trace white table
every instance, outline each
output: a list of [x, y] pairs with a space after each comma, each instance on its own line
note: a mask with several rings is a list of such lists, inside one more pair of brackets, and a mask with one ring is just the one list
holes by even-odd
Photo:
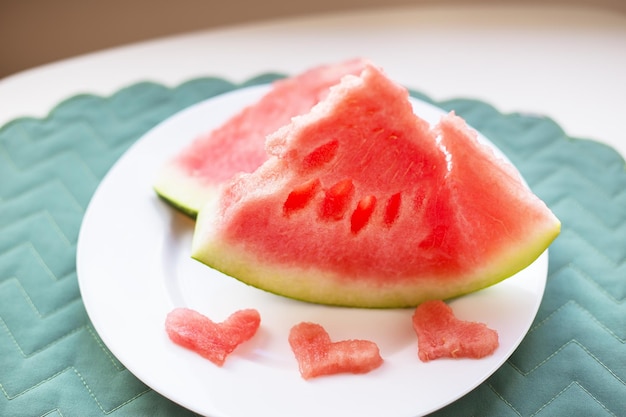
[[155, 40], [85, 55], [29, 70], [0, 80], [0, 126], [19, 116], [43, 117], [60, 101], [78, 93], [111, 94], [120, 88], [139, 81], [151, 80], [173, 86], [195, 77], [214, 75], [238, 81], [269, 71], [292, 73], [320, 63], [336, 61], [355, 56], [367, 57], [382, 67], [397, 81], [437, 99], [465, 97], [486, 101], [504, 112], [532, 112], [552, 117], [571, 136], [588, 138], [604, 142], [626, 155], [626, 137], [623, 120], [626, 109], [626, 15], [591, 9], [530, 7], [500, 8], [484, 7], [407, 7], [307, 17], [210, 30]]

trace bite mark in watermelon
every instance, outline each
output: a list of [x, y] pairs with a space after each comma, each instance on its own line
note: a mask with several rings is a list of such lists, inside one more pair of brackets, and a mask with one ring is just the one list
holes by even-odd
[[[160, 171], [154, 184], [156, 193], [173, 206], [191, 217], [196, 217], [198, 211], [211, 194], [216, 192], [219, 185], [239, 172], [252, 172], [268, 158], [264, 148], [266, 136], [289, 122], [292, 117], [308, 112], [313, 106], [327, 95], [330, 87], [338, 83], [345, 74], [359, 74], [367, 61], [360, 59], [353, 59], [335, 64], [316, 67], [290, 78], [282, 79], [274, 82], [269, 92], [258, 101], [248, 106], [215, 129], [197, 138], [169, 161]], [[316, 153], [311, 154], [308, 163], [312, 165], [319, 164], [333, 149], [321, 149]]]
[[169, 337], [174, 343], [191, 350], [221, 367], [229, 355], [241, 344], [252, 338], [256, 333], [260, 325], [260, 315], [256, 309], [245, 309], [236, 311], [221, 323], [215, 323], [209, 318], [194, 310], [186, 308], [176, 308], [167, 315], [165, 325], [166, 331]]
[[417, 307], [412, 317], [412, 323], [418, 339], [418, 356], [421, 361], [426, 362], [441, 358], [467, 358], [478, 359], [492, 354], [497, 348], [499, 344], [497, 331], [489, 328], [483, 323], [464, 321], [457, 318], [451, 307], [441, 300], [432, 300], [421, 304]]
[[301, 376], [305, 379], [309, 379], [325, 375], [344, 373], [362, 374], [367, 373], [379, 367], [383, 362], [378, 346], [373, 341], [352, 339], [333, 342], [325, 329], [317, 323], [303, 322], [292, 327], [289, 334], [289, 343], [298, 363]]
[[476, 139], [476, 133], [451, 112], [433, 127], [414, 113], [406, 89], [391, 81], [380, 69], [370, 65], [358, 76], [347, 76], [309, 113], [298, 117], [268, 137], [266, 147], [271, 157], [252, 173], [239, 175], [226, 185], [222, 193], [211, 198], [199, 214], [192, 245], [193, 258], [253, 286], [288, 297], [318, 303], [362, 307], [411, 307], [431, 299], [448, 299], [495, 284], [531, 264], [559, 234], [561, 224], [545, 204], [527, 187], [514, 167]]

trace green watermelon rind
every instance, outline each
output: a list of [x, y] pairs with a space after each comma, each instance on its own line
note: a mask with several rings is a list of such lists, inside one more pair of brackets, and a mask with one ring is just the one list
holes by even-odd
[[192, 219], [196, 219], [200, 209], [204, 204], [207, 195], [218, 193], [217, 187], [209, 187], [201, 184], [198, 180], [194, 181], [191, 180], [173, 165], [168, 165], [161, 169], [155, 182], [153, 188], [156, 193], [161, 199], [174, 208]]
[[[493, 255], [497, 262], [491, 262], [488, 267], [465, 274], [461, 277], [434, 277], [430, 280], [424, 279], [409, 281], [411, 279], [387, 282], [382, 286], [380, 277], [356, 277], [347, 278], [333, 272], [284, 265], [272, 266], [250, 253], [222, 240], [213, 239], [207, 235], [194, 234], [192, 245], [192, 258], [244, 283], [267, 292], [310, 303], [361, 308], [403, 308], [414, 307], [427, 300], [447, 300], [478, 291], [496, 284], [514, 275], [532, 264], [546, 249], [560, 233], [560, 223], [556, 222], [548, 228], [538, 228], [539, 232], [535, 235], [527, 235], [525, 240], [516, 245], [506, 247], [499, 256]], [[218, 213], [219, 196], [217, 195], [207, 202], [197, 219], [196, 230], [210, 231], [217, 229], [211, 224], [217, 221], [215, 214]], [[205, 257], [207, 253], [211, 253], [210, 260]], [[458, 285], [462, 280], [465, 285]]]

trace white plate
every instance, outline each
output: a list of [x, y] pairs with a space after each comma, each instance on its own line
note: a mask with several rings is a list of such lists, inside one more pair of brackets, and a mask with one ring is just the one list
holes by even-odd
[[[151, 188], [155, 174], [162, 164], [187, 142], [221, 122], [244, 105], [258, 99], [267, 86], [248, 88], [222, 95], [188, 108], [151, 130], [124, 155], [104, 178], [93, 198], [84, 217], [77, 248], [77, 272], [84, 303], [93, 325], [109, 349], [133, 374], [162, 395], [200, 414], [215, 417], [267, 417], [372, 416], [406, 417], [426, 414], [447, 405], [472, 390], [500, 367], [518, 346], [534, 319], [544, 291], [547, 273], [547, 252], [521, 273], [490, 288], [455, 300], [451, 304], [459, 318], [484, 322], [499, 332], [500, 345], [494, 355], [480, 360], [439, 360], [423, 364], [417, 357], [417, 341], [411, 323], [412, 309], [378, 310], [336, 308], [298, 302], [248, 287], [193, 260], [189, 257], [193, 222], [159, 200]], [[335, 340], [353, 338], [370, 339], [378, 344], [385, 362], [381, 367], [366, 375], [337, 375], [304, 381], [286, 339], [291, 326], [303, 320], [321, 323]], [[262, 316], [261, 327], [255, 337], [231, 354], [222, 368], [172, 343], [164, 331], [164, 321], [167, 313], [179, 305], [193, 308], [219, 322], [240, 308], [256, 308]], [[438, 120], [443, 111], [425, 103], [413, 101], [418, 114], [432, 122]]]

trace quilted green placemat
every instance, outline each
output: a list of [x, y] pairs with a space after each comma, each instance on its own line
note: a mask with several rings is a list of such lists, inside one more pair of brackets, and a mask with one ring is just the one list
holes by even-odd
[[[281, 76], [267, 73], [239, 86], [219, 78], [198, 78], [171, 89], [155, 83], [138, 83], [107, 97], [80, 95], [62, 102], [45, 119], [21, 118], [0, 127], [0, 416], [189, 416], [196, 415], [164, 398], [136, 379], [106, 348], [89, 322], [79, 293], [75, 267], [76, 244], [82, 216], [101, 178], [124, 151], [150, 128], [176, 112], [196, 102], [247, 85], [268, 82]], [[521, 114], [502, 114], [487, 104], [472, 100], [458, 99], [434, 104], [458, 113], [489, 138], [517, 165], [535, 192], [550, 206], [562, 222], [562, 235], [551, 245], [548, 284], [537, 318], [519, 348], [495, 374], [468, 395], [434, 414], [440, 416], [624, 416], [626, 412], [626, 257], [626, 168], [624, 159], [613, 150], [596, 142], [569, 138], [551, 119]], [[412, 91], [413, 95], [431, 102], [429, 98]]]

